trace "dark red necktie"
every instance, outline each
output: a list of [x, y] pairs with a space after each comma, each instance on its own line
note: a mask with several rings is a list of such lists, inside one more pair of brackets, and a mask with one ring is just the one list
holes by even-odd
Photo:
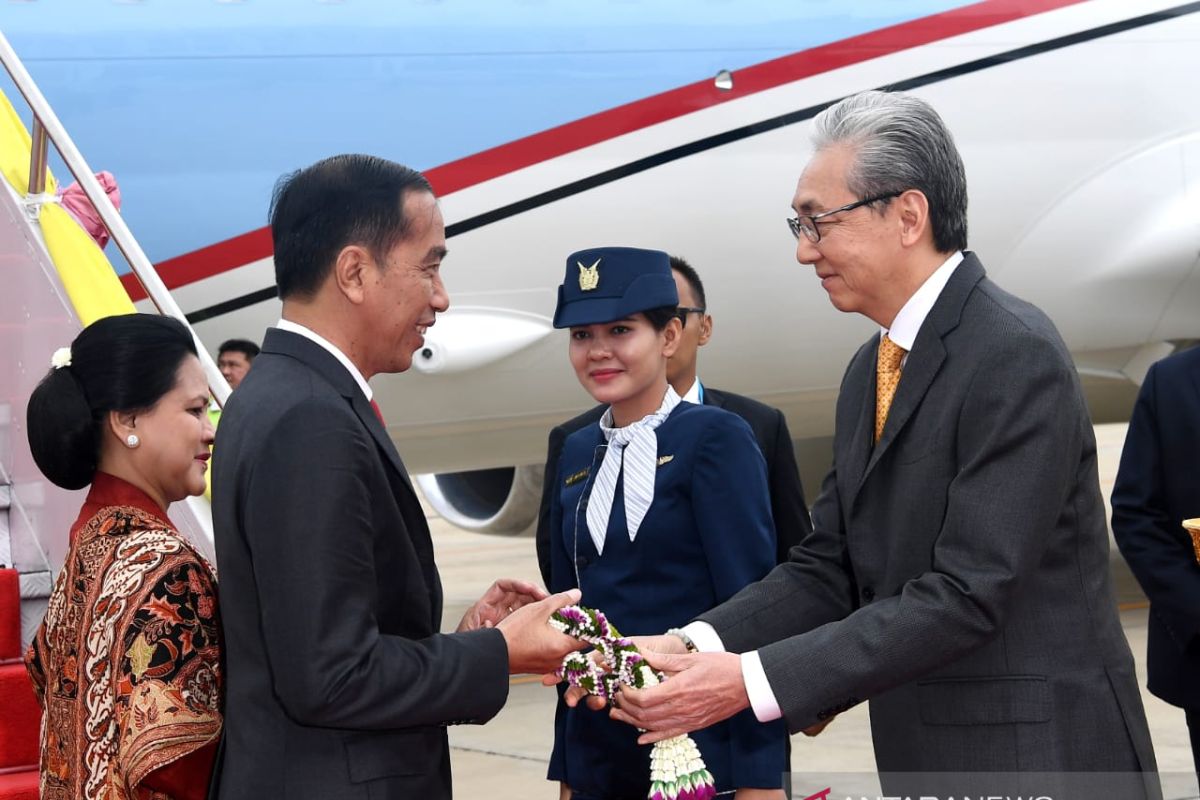
[[376, 401], [372, 398], [370, 401], [370, 405], [378, 418], [381, 424], [386, 428], [386, 423], [383, 416], [382, 412], [379, 406]]

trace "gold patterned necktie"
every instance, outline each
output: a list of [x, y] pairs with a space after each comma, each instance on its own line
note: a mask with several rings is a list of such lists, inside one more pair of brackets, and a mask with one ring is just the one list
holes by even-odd
[[879, 342], [877, 361], [877, 393], [874, 442], [878, 443], [882, 435], [888, 414], [901, 377], [901, 363], [906, 351], [891, 340], [887, 334], [883, 334]]

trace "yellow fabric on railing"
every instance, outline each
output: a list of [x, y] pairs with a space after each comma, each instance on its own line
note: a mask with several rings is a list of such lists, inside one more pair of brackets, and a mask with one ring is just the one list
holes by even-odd
[[[62, 208], [52, 202], [41, 204], [39, 218], [47, 248], [78, 317], [84, 326], [102, 317], [135, 312], [134, 307], [106, 256], [89, 234]], [[0, 91], [0, 170], [20, 196], [27, 195], [32, 139], [23, 122], [5, 95]], [[56, 190], [56, 182], [47, 168], [46, 193], [53, 194]]]
[[[25, 196], [28, 191], [30, 158], [32, 139], [23, 122], [3, 92], [0, 92], [0, 171], [21, 196]], [[56, 182], [47, 168], [46, 192], [53, 194], [56, 190]]]
[[86, 231], [60, 206], [48, 202], [41, 207], [40, 221], [47, 248], [78, 317], [84, 327], [103, 317], [136, 312], [134, 306], [104, 253]]

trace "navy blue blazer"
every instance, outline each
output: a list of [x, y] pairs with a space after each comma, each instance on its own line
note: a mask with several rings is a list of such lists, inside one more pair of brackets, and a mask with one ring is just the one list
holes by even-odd
[[[785, 562], [792, 547], [798, 545], [813, 529], [796, 461], [792, 440], [785, 417], [780, 410], [745, 396], [702, 385], [702, 403], [730, 411], [748, 423], [766, 462], [772, 515], [776, 532], [776, 564]], [[551, 499], [556, 490], [554, 482], [564, 442], [571, 433], [597, 423], [608, 406], [601, 404], [551, 429], [548, 439], [548, 449], [535, 540], [540, 571], [546, 586], [550, 586], [550, 539], [549, 514]]]
[[1194, 348], [1154, 364], [1145, 378], [1131, 419], [1112, 496], [1113, 534], [1123, 555], [1151, 603], [1148, 633], [1148, 689], [1162, 700], [1190, 710], [1200, 710], [1200, 585], [1200, 567], [1196, 563], [1190, 537], [1180, 524], [1183, 519], [1200, 517], [1200, 469], [1196, 461], [1200, 448], [1200, 348]]
[[[765, 462], [747, 423], [733, 414], [711, 406], [681, 403], [657, 430], [659, 460], [653, 501], [633, 543], [629, 541], [621, 480], [617, 486], [602, 556], [598, 554], [586, 527], [586, 505], [605, 450], [603, 434], [596, 423], [566, 438], [551, 505], [551, 591], [580, 587], [586, 604], [602, 610], [623, 635], [657, 634], [682, 625], [765, 575], [775, 563], [775, 540]], [[560, 703], [555, 719], [555, 741], [548, 778], [565, 782], [578, 792], [603, 796], [647, 796], [650, 746], [638, 746], [636, 729], [583, 707], [571, 709]], [[786, 731], [781, 720], [763, 725], [748, 711], [693, 735], [719, 790], [747, 787], [779, 788], [786, 768]]]

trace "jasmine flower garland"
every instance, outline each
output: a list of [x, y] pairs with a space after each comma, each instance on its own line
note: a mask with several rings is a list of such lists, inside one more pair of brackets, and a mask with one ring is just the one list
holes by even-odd
[[[599, 610], [569, 605], [552, 615], [548, 623], [557, 630], [594, 646], [614, 669], [609, 673], [592, 659], [578, 652], [573, 652], [567, 656], [557, 674], [571, 685], [612, 702], [621, 685], [643, 688], [658, 685], [665, 677], [650, 666], [629, 639], [622, 637]], [[693, 740], [687, 734], [654, 743], [651, 755], [651, 786], [648, 800], [708, 800], [716, 795], [713, 776], [708, 771]]]

